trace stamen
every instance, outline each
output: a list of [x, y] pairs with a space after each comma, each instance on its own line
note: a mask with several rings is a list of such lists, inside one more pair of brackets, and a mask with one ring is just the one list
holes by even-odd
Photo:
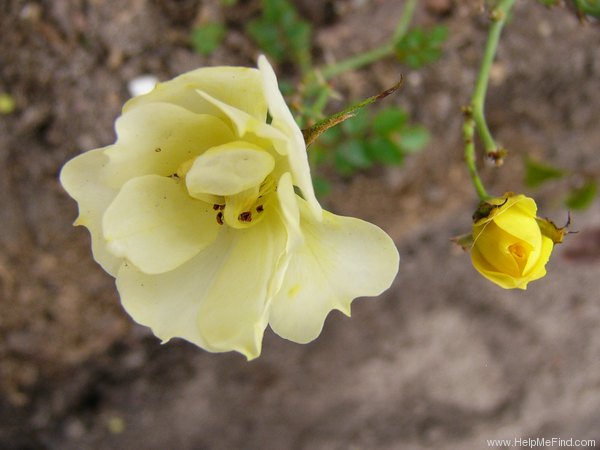
[[242, 212], [238, 217], [238, 220], [242, 222], [250, 222], [252, 221], [252, 217], [251, 212], [247, 211], [246, 212]]
[[216, 217], [217, 222], [219, 225], [223, 225], [223, 213], [219, 211]]
[[259, 205], [256, 207], [256, 211], [259, 213], [263, 212], [264, 210], [264, 209], [263, 205]]

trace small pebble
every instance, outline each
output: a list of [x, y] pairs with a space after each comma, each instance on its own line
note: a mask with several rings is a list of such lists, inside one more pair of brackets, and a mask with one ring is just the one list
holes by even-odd
[[128, 91], [133, 97], [141, 95], [148, 93], [153, 90], [155, 86], [158, 82], [158, 78], [153, 75], [147, 74], [136, 77], [128, 82]]
[[451, 12], [453, 5], [453, 0], [425, 0], [425, 8], [431, 13], [435, 15], [442, 16], [449, 14]]
[[11, 114], [16, 108], [16, 103], [14, 99], [8, 94], [0, 93], [0, 114], [4, 115]]

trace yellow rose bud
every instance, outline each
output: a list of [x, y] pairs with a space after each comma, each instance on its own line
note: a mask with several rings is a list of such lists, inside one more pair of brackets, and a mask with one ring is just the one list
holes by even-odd
[[554, 240], [543, 234], [539, 223], [540, 219], [536, 217], [537, 207], [534, 200], [523, 195], [508, 193], [502, 197], [492, 199], [482, 203], [474, 215], [473, 232], [473, 243], [471, 249], [471, 257], [473, 265], [484, 277], [506, 289], [518, 288], [526, 289], [528, 283], [546, 275], [545, 265], [548, 261], [553, 248]]

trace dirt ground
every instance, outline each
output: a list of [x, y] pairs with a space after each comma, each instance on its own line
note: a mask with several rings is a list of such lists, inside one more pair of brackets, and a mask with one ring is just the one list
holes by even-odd
[[[319, 340], [304, 346], [284, 341], [267, 330], [262, 357], [248, 364], [239, 354], [210, 354], [179, 340], [162, 346], [150, 331], [133, 323], [121, 308], [112, 279], [92, 261], [86, 229], [71, 227], [77, 206], [58, 185], [57, 173], [64, 162], [78, 153], [114, 142], [113, 123], [127, 97], [127, 81], [149, 72], [164, 80], [197, 66], [230, 64], [253, 66], [259, 51], [243, 32], [243, 24], [256, 14], [257, 0], [246, 0], [223, 12], [217, 0], [121, 0], [54, 0], [41, 1], [1, 0], [0, 5], [0, 90], [16, 99], [16, 111], [0, 118], [0, 449], [180, 449], [184, 450], [279, 449], [335, 450], [340, 449], [486, 449], [486, 439], [525, 437], [593, 439], [600, 443], [600, 201], [585, 212], [573, 214], [573, 228], [579, 231], [558, 248], [548, 266], [548, 275], [523, 292], [501, 290], [478, 276], [466, 255], [448, 240], [468, 230], [476, 200], [462, 163], [460, 108], [469, 98], [486, 34], [486, 21], [476, 2], [423, 1], [414, 20], [420, 25], [446, 24], [451, 32], [441, 61], [415, 72], [389, 59], [332, 81], [346, 99], [375, 94], [392, 85], [403, 72], [407, 81], [401, 92], [384, 102], [401, 105], [431, 130], [433, 138], [425, 151], [410, 158], [402, 168], [374, 169], [348, 180], [335, 179], [332, 194], [323, 201], [330, 210], [376, 222], [395, 239], [401, 254], [400, 272], [392, 288], [379, 298], [355, 301], [352, 320], [333, 312]], [[561, 223], [567, 218], [559, 197], [576, 177], [533, 191], [522, 188], [523, 156], [529, 154], [573, 170], [600, 171], [600, 24], [583, 25], [565, 8], [547, 9], [532, 0], [520, 0], [502, 40], [487, 103], [489, 122], [498, 140], [511, 152], [504, 168], [483, 167], [483, 176], [493, 192], [520, 191], [536, 196], [541, 213]], [[378, 44], [391, 35], [403, 3], [397, 0], [295, 1], [315, 29], [315, 56], [319, 62], [339, 59]], [[208, 58], [195, 54], [188, 43], [189, 30], [198, 20], [225, 18], [229, 31], [221, 48]], [[278, 68], [281, 77], [294, 77], [288, 66]]]

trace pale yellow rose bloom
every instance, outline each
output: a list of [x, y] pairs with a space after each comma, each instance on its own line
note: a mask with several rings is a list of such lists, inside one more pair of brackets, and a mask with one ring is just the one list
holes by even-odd
[[473, 225], [473, 244], [471, 250], [471, 257], [473, 265], [482, 275], [498, 285], [506, 289], [518, 288], [526, 289], [528, 283], [546, 275], [545, 266], [549, 259], [553, 248], [553, 240], [543, 234], [536, 219], [537, 207], [534, 200], [523, 195], [507, 194], [500, 198], [496, 198], [486, 201], [491, 207], [488, 215], [475, 221]]
[[380, 228], [358, 219], [339, 216], [323, 211], [314, 195], [304, 140], [279, 90], [273, 69], [262, 56], [258, 68], [220, 67], [198, 69], [157, 85], [153, 92], [128, 100], [116, 122], [117, 141], [112, 145], [84, 153], [68, 162], [60, 173], [63, 186], [79, 205], [77, 224], [90, 229], [94, 259], [116, 279], [123, 306], [136, 322], [148, 326], [164, 342], [178, 336], [213, 352], [238, 351], [250, 359], [260, 355], [263, 332], [268, 324], [278, 335], [302, 344], [317, 338], [330, 311], [336, 309], [349, 316], [351, 300], [359, 296], [377, 296], [389, 287], [398, 269], [399, 256], [392, 240]]

